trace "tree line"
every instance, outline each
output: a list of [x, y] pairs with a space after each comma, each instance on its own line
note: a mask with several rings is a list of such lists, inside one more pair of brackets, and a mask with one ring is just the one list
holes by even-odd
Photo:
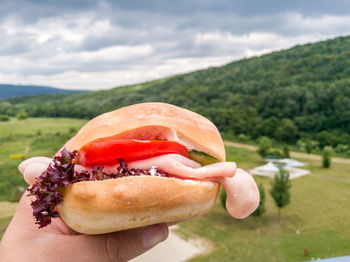
[[29, 116], [91, 118], [102, 113], [124, 106], [136, 103], [154, 101], [166, 102], [190, 109], [207, 117], [215, 123], [223, 134], [233, 137], [244, 136], [248, 139], [258, 139], [263, 135], [281, 142], [293, 145], [299, 141], [305, 143], [309, 140], [316, 142], [318, 147], [330, 146], [341, 149], [350, 155], [350, 37], [339, 37], [326, 41], [304, 45], [258, 57], [240, 60], [221, 67], [207, 69], [148, 82], [141, 84], [121, 87], [108, 90], [86, 93], [64, 95], [60, 94], [17, 98], [4, 101], [0, 103], [0, 114], [14, 116], [19, 112], [27, 112]]

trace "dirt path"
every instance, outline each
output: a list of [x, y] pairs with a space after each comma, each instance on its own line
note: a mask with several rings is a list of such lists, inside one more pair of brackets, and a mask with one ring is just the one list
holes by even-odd
[[186, 261], [194, 257], [204, 253], [208, 250], [207, 246], [199, 240], [197, 241], [187, 241], [183, 239], [178, 235], [174, 231], [177, 226], [173, 226], [169, 232], [169, 236], [167, 240], [161, 243], [142, 255], [130, 261], [133, 262], [150, 262], [148, 261], [157, 262], [161, 262], [165, 261], [170, 262], [177, 262]]
[[[303, 153], [301, 152], [290, 152], [291, 157], [298, 158], [302, 158], [312, 160], [321, 160], [322, 158], [320, 155]], [[246, 144], [238, 143], [236, 142], [224, 141], [224, 144], [228, 146], [232, 146], [236, 147], [245, 148], [249, 150], [253, 150], [253, 151], [257, 150], [257, 146], [250, 145]], [[341, 163], [350, 164], [350, 159], [336, 157], [332, 157], [332, 161], [334, 162]]]

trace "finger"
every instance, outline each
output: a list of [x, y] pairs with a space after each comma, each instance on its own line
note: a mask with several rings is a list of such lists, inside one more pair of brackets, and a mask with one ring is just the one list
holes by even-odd
[[[85, 235], [74, 236], [74, 249], [70, 254], [74, 253], [76, 257], [71, 257], [72, 261], [78, 260], [78, 257], [82, 261], [99, 261], [103, 262], [118, 261], [127, 261], [140, 255], [167, 238], [168, 234], [168, 227], [164, 224], [151, 225], [152, 226], [113, 233], [93, 236]], [[79, 250], [79, 255], [77, 251], [77, 250]], [[81, 257], [83, 254], [84, 258]]]
[[36, 178], [40, 176], [47, 168], [52, 161], [50, 158], [42, 157], [36, 157], [25, 160], [21, 163], [18, 168], [19, 170], [23, 175], [26, 182], [30, 185], [34, 184]]
[[28, 159], [27, 159], [20, 163], [18, 167], [19, 171], [23, 174], [24, 171], [30, 164], [35, 163], [40, 163], [48, 165], [50, 164], [52, 160], [50, 158], [44, 157], [33, 157]]

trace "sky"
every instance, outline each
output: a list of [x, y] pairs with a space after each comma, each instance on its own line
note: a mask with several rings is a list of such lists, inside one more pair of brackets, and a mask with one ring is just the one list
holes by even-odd
[[214, 66], [219, 66], [243, 58], [259, 55], [305, 43], [313, 42], [350, 34], [350, 0], [287, 0], [178, 0], [174, 1], [154, 0], [143, 1], [127, 0], [112, 1], [104, 0], [0, 0], [0, 83], [44, 85], [68, 89], [79, 89], [96, 90], [137, 83]]

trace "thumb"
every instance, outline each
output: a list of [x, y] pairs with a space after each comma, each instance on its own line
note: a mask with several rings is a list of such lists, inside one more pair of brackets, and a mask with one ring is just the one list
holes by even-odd
[[[127, 261], [140, 255], [167, 238], [168, 234], [168, 228], [166, 224], [158, 224], [151, 226], [101, 235], [85, 235], [69, 236], [69, 242], [72, 241], [70, 246], [71, 251], [70, 261], [99, 261], [104, 262]], [[75, 251], [79, 250], [79, 252]]]

